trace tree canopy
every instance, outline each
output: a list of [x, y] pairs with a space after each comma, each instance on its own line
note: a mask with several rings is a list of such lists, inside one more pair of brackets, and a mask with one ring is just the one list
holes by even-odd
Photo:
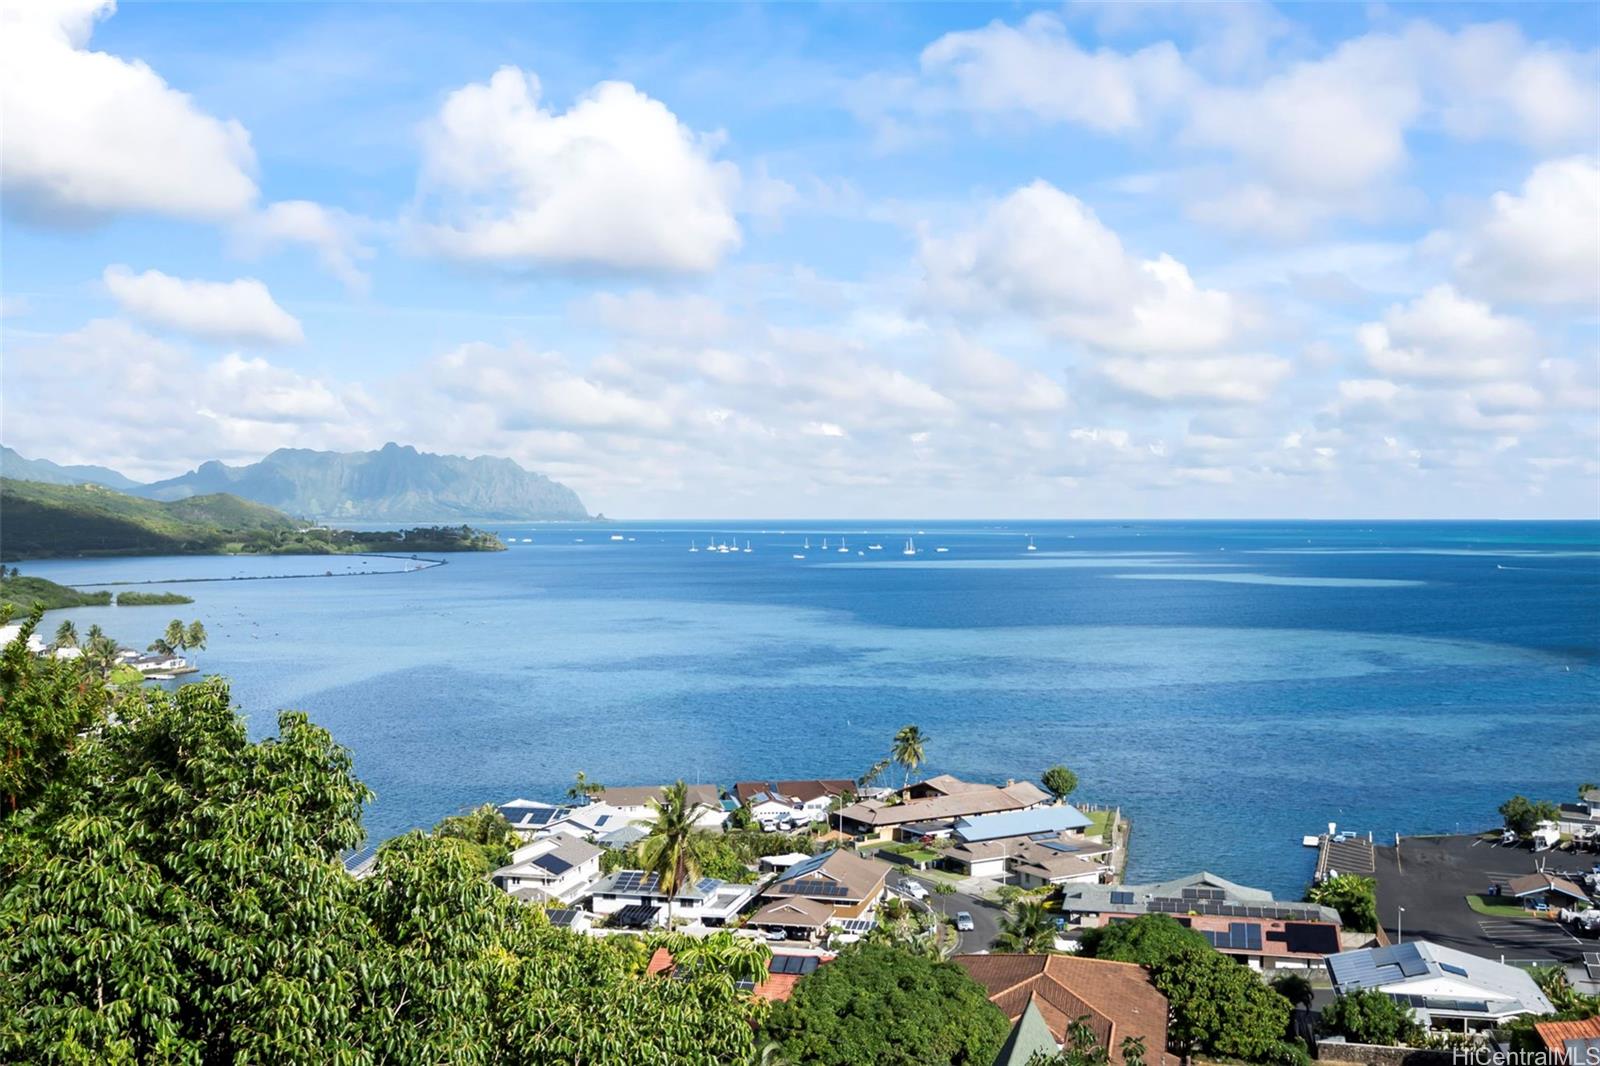
[[1059, 802], [1064, 800], [1076, 790], [1079, 783], [1077, 775], [1070, 769], [1063, 765], [1056, 765], [1046, 770], [1041, 776], [1041, 782], [1045, 789]]
[[1504, 820], [1505, 826], [1523, 836], [1530, 835], [1540, 821], [1552, 821], [1558, 818], [1559, 812], [1555, 804], [1547, 800], [1533, 801], [1519, 794], [1513, 796], [1502, 804], [1498, 810]]
[[1403, 1007], [1388, 995], [1376, 989], [1360, 989], [1342, 995], [1321, 1011], [1320, 1027], [1325, 1033], [1339, 1036], [1356, 1043], [1396, 1046], [1414, 1044], [1421, 1040], [1423, 1032], [1409, 1008]]
[[34, 658], [23, 649], [28, 627], [0, 656], [0, 741], [6, 754], [0, 851], [0, 1060], [123, 1064], [140, 1062], [539, 1063], [626, 1066], [647, 1062], [720, 1065], [755, 1061], [751, 1002], [716, 966], [696, 966], [680, 980], [642, 980], [638, 945], [584, 937], [550, 926], [542, 911], [511, 899], [483, 880], [474, 844], [459, 837], [410, 834], [381, 846], [370, 878], [357, 882], [344, 872], [339, 857], [362, 840], [360, 814], [369, 793], [353, 773], [349, 754], [302, 713], [283, 712], [275, 736], [252, 742], [220, 678], [162, 691], [112, 691], [81, 662]]
[[1265, 984], [1248, 968], [1216, 951], [1200, 934], [1164, 914], [1146, 914], [1128, 922], [1119, 922], [1085, 933], [1081, 950], [1092, 957], [1138, 963], [1148, 968], [1155, 986], [1169, 999], [1169, 1042], [1174, 1050], [1262, 1062], [1283, 1059], [1291, 1007], [1288, 1000]]
[[1344, 927], [1355, 932], [1376, 932], [1378, 925], [1375, 879], [1351, 874], [1337, 874], [1309, 887], [1305, 896], [1306, 901], [1329, 907], [1337, 911]]
[[990, 1066], [1009, 1030], [1006, 1018], [987, 999], [983, 989], [955, 964], [935, 961], [885, 945], [857, 944], [798, 984], [790, 1000], [775, 1005], [767, 1020], [765, 1037], [780, 1044], [782, 1055], [798, 1066]]

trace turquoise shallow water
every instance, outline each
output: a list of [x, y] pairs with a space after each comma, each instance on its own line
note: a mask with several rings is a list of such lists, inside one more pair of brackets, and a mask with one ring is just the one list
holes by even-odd
[[[1065, 761], [1083, 778], [1080, 799], [1121, 803], [1135, 819], [1132, 877], [1157, 878], [1204, 867], [1239, 880], [1297, 893], [1309, 871], [1311, 853], [1297, 842], [1329, 821], [1382, 836], [1483, 826], [1510, 791], [1566, 798], [1578, 781], [1600, 779], [1600, 523], [1226, 524], [1031, 523], [1025, 526], [928, 524], [503, 526], [516, 541], [505, 554], [450, 556], [447, 567], [378, 576], [183, 583], [213, 639], [200, 666], [228, 675], [256, 733], [270, 732], [277, 707], [305, 708], [354, 751], [359, 772], [379, 793], [366, 822], [381, 837], [489, 799], [558, 796], [578, 768], [607, 784], [644, 783], [678, 776], [727, 783], [744, 776], [856, 775], [882, 753], [894, 729], [914, 721], [930, 736], [928, 770], [999, 781]], [[389, 560], [144, 558], [23, 564], [23, 571], [74, 583], [402, 570]], [[62, 612], [133, 643], [149, 640], [172, 612], [157, 607]], [[735, 535], [752, 553], [687, 552]], [[901, 555], [908, 534], [923, 553]]]

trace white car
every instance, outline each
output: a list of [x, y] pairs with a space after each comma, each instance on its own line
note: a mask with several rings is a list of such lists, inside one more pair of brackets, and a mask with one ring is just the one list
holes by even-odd
[[957, 930], [961, 932], [973, 931], [975, 927], [973, 918], [969, 911], [961, 911], [956, 914], [955, 923]]
[[907, 877], [899, 883], [899, 887], [902, 892], [920, 901], [925, 900], [929, 894], [928, 889], [918, 881]]

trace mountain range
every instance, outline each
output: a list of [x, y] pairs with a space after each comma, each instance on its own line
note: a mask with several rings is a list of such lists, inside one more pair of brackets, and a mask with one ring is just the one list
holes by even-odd
[[232, 466], [213, 460], [177, 477], [144, 485], [102, 466], [63, 466], [44, 460], [28, 460], [9, 448], [0, 447], [0, 473], [9, 478], [57, 484], [94, 483], [165, 503], [202, 495], [225, 493], [314, 520], [431, 523], [476, 520], [584, 520], [590, 516], [572, 489], [504, 458], [445, 456], [390, 443], [375, 451], [342, 453], [299, 449], [278, 449], [252, 465]]

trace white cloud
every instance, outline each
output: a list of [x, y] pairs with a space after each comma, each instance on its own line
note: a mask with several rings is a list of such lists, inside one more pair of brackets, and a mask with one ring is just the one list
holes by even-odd
[[533, 351], [521, 345], [502, 347], [476, 342], [460, 346], [436, 361], [431, 370], [432, 386], [458, 402], [474, 405], [496, 425], [513, 430], [613, 430], [658, 434], [672, 427], [675, 418], [666, 403], [646, 398], [582, 374], [557, 353]]
[[1381, 321], [1360, 326], [1356, 335], [1372, 368], [1392, 378], [1429, 382], [1485, 382], [1514, 379], [1525, 373], [1538, 349], [1538, 338], [1529, 325], [1513, 317], [1496, 315], [1487, 304], [1465, 298], [1447, 284], [1433, 288], [1407, 305], [1390, 307]]
[[285, 245], [300, 245], [314, 249], [323, 268], [354, 292], [367, 292], [371, 279], [357, 266], [358, 262], [372, 257], [374, 251], [362, 242], [358, 233], [368, 225], [344, 212], [305, 199], [275, 202], [240, 219], [234, 226], [233, 234], [237, 250], [245, 256], [255, 257]]
[[1600, 165], [1594, 158], [1576, 157], [1546, 161], [1535, 168], [1523, 184], [1520, 195], [1500, 191], [1493, 196], [1489, 212], [1460, 239], [1454, 265], [1457, 278], [1466, 290], [1497, 300], [1545, 304], [1573, 304], [1593, 308], [1600, 304]]
[[1015, 27], [996, 21], [981, 29], [949, 33], [929, 45], [920, 56], [923, 74], [931, 79], [950, 79], [955, 99], [967, 110], [997, 114], [1022, 113], [1046, 122], [1064, 122], [1109, 132], [1141, 128], [1187, 89], [1191, 78], [1176, 48], [1167, 42], [1126, 55], [1108, 49], [1086, 52], [1067, 33], [1059, 17], [1037, 12]]
[[948, 238], [925, 237], [921, 253], [932, 302], [963, 310], [1007, 309], [1037, 318], [1057, 335], [1113, 351], [1170, 353], [1211, 350], [1230, 341], [1243, 326], [1241, 311], [1228, 293], [1197, 287], [1184, 265], [1166, 254], [1143, 262], [1126, 252], [1118, 235], [1103, 224], [1086, 204], [1043, 181], [1035, 181], [992, 206], [977, 226]]
[[187, 218], [217, 219], [243, 213], [255, 199], [254, 156], [247, 131], [238, 122], [208, 116], [189, 96], [172, 88], [146, 64], [87, 49], [94, 22], [115, 9], [110, 0], [66, 2], [7, 0], [0, 12], [0, 117], [4, 117], [5, 149], [0, 155], [0, 179], [12, 207], [41, 219], [94, 217], [124, 212], [147, 212]]
[[228, 282], [181, 279], [151, 269], [135, 276], [126, 266], [116, 265], [106, 268], [103, 279], [111, 295], [124, 310], [147, 324], [168, 328], [203, 338], [270, 344], [298, 343], [305, 338], [299, 321], [282, 309], [273, 299], [265, 284], [251, 277]]
[[1262, 355], [1221, 355], [1179, 358], [1148, 358], [1116, 357], [1104, 360], [1097, 366], [1098, 373], [1116, 389], [1141, 397], [1164, 402], [1196, 401], [1229, 404], [1257, 404], [1265, 401], [1290, 372], [1290, 363], [1278, 357]]
[[942, 360], [942, 370], [947, 382], [943, 387], [945, 393], [979, 414], [998, 417], [1019, 417], [1054, 414], [1068, 407], [1068, 394], [1063, 386], [1041, 372], [1024, 366], [987, 347], [956, 336], [946, 347]]
[[735, 166], [715, 159], [716, 138], [694, 135], [667, 107], [624, 82], [601, 82], [563, 114], [541, 107], [538, 77], [512, 67], [503, 67], [486, 83], [469, 85], [452, 93], [425, 130], [422, 192], [434, 219], [421, 225], [425, 240], [440, 253], [460, 259], [523, 265], [637, 272], [707, 272], [741, 243], [732, 203], [740, 180]]

